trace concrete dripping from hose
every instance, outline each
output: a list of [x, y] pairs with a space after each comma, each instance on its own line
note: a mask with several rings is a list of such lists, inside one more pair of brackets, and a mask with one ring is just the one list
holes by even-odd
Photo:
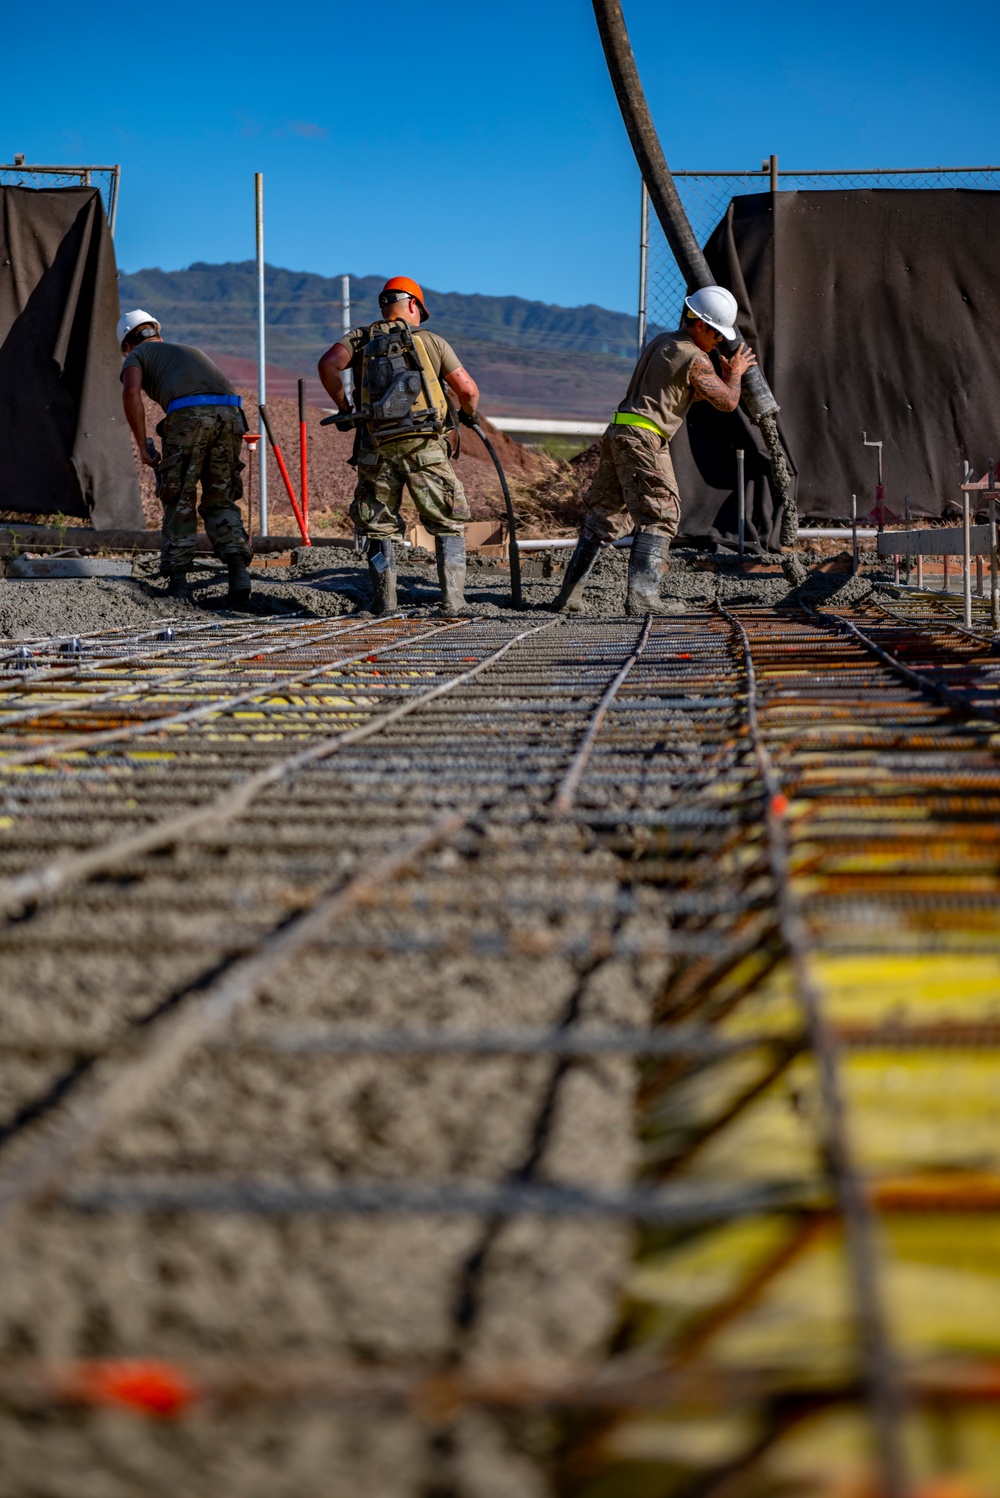
[[769, 413], [758, 418], [757, 423], [768, 451], [771, 465], [772, 486], [776, 499], [783, 505], [780, 533], [780, 545], [785, 546], [795, 546], [798, 534], [798, 515], [796, 505], [791, 493], [791, 475], [778, 431], [775, 414]]

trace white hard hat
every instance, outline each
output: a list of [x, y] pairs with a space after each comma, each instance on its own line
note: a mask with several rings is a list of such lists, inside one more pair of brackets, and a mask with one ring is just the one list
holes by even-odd
[[161, 326], [158, 320], [140, 308], [124, 313], [120, 318], [117, 325], [117, 337], [120, 346], [128, 334], [138, 327], [149, 323], [154, 326], [158, 335], [161, 331]]
[[735, 339], [740, 336], [735, 325], [738, 308], [737, 300], [727, 289], [717, 286], [710, 286], [696, 291], [685, 299], [685, 306], [694, 316], [719, 332], [727, 339]]

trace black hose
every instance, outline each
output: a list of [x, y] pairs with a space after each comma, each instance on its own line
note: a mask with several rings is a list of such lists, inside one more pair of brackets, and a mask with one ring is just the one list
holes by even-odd
[[[619, 0], [593, 0], [593, 7], [613, 87], [640, 171], [662, 228], [689, 292], [716, 284], [703, 252], [696, 240], [662, 150], [640, 81]], [[790, 471], [775, 420], [779, 407], [760, 366], [751, 366], [742, 377], [742, 398], [752, 420], [760, 429], [770, 457], [775, 495], [784, 506], [781, 543], [793, 545], [797, 531], [797, 515], [790, 491]], [[733, 354], [742, 339], [723, 342], [724, 353]]]
[[517, 543], [516, 520], [509, 488], [501, 462], [492, 444], [480, 424], [477, 422], [472, 426], [489, 453], [499, 478], [505, 502], [508, 524], [508, 544], [511, 579], [511, 600], [513, 607], [520, 609], [522, 605], [522, 594], [519, 551]]

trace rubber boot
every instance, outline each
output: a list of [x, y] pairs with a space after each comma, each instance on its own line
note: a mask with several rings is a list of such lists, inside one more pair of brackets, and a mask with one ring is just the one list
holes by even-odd
[[193, 602], [193, 597], [188, 580], [187, 570], [175, 568], [168, 572], [167, 596], [178, 601]]
[[441, 612], [448, 615], [465, 613], [466, 607], [464, 591], [466, 573], [466, 555], [464, 535], [447, 534], [434, 537], [438, 576], [441, 589]]
[[395, 612], [397, 608], [397, 574], [394, 541], [390, 538], [370, 538], [367, 549], [369, 575], [372, 591], [371, 612], [375, 615], [383, 615]]
[[252, 590], [252, 580], [250, 572], [244, 560], [240, 558], [229, 558], [227, 562], [229, 578], [229, 589], [226, 601], [229, 605], [238, 606], [244, 606], [249, 602]]
[[601, 542], [584, 533], [579, 538], [568, 564], [562, 585], [552, 604], [553, 611], [582, 612], [584, 588], [601, 549]]
[[675, 600], [662, 601], [658, 593], [665, 568], [664, 553], [669, 544], [662, 536], [649, 531], [634, 531], [628, 571], [628, 586], [625, 609], [626, 615], [635, 616], [674, 614], [686, 611], [683, 604]]

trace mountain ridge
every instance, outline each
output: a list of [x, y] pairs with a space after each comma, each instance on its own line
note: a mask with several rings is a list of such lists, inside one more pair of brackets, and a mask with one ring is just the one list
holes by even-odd
[[[489, 413], [603, 420], [623, 395], [636, 353], [636, 317], [591, 305], [572, 309], [522, 298], [435, 292], [428, 286], [425, 291], [431, 318], [429, 327], [453, 343], [480, 385], [485, 408]], [[256, 358], [256, 265], [253, 261], [217, 263], [197, 262], [178, 272], [151, 268], [119, 275], [121, 307], [142, 307], [158, 318], [168, 339], [197, 345], [224, 364]], [[265, 296], [268, 365], [287, 372], [289, 393], [298, 374], [309, 377], [309, 399], [324, 400], [315, 377], [316, 360], [342, 331], [340, 278], [265, 266]], [[385, 276], [351, 277], [351, 323], [371, 322], [378, 316], [377, 297]]]
[[[590, 352], [631, 359], [636, 349], [637, 317], [591, 304], [572, 308], [513, 296], [433, 291], [428, 285], [425, 293], [434, 328], [447, 338], [464, 338], [522, 348]], [[210, 328], [226, 335], [253, 331], [256, 303], [256, 267], [253, 261], [219, 263], [197, 262], [182, 270], [165, 272], [157, 267], [120, 273], [121, 302], [158, 301], [165, 327], [169, 318], [184, 327]], [[341, 329], [341, 279], [266, 265], [265, 270], [265, 298], [268, 330], [286, 334], [296, 329], [325, 330], [332, 340]], [[385, 278], [381, 276], [350, 277], [352, 322], [372, 321], [378, 316], [377, 295]]]

